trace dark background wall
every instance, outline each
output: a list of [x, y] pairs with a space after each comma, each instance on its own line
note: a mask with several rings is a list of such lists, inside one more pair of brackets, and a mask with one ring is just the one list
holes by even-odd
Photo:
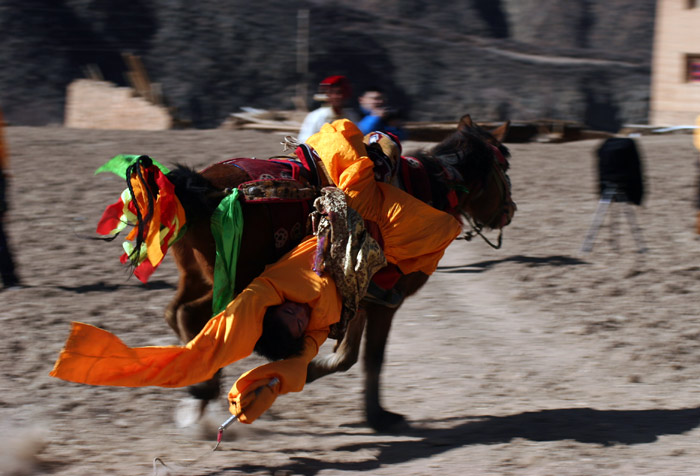
[[[644, 123], [647, 119], [655, 1], [649, 0], [459, 0], [439, 3], [425, 0], [339, 0], [333, 1], [245, 0], [0, 0], [0, 102], [9, 123], [29, 125], [61, 124], [67, 84], [83, 76], [86, 65], [97, 65], [106, 79], [125, 86], [125, 67], [121, 54], [126, 52], [140, 55], [153, 82], [161, 83], [164, 95], [180, 119], [202, 128], [217, 127], [229, 114], [245, 107], [292, 109], [298, 82], [307, 81], [309, 107], [316, 83], [329, 74], [347, 74], [357, 94], [367, 85], [381, 83], [408, 120], [453, 120], [467, 111], [480, 120], [530, 120], [539, 118], [575, 120], [603, 130], [615, 130], [623, 123]], [[305, 77], [297, 72], [297, 13], [302, 8], [310, 11], [309, 75]]]

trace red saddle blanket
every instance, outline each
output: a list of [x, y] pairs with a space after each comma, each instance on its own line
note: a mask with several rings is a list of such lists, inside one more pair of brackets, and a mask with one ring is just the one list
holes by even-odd
[[[313, 158], [314, 151], [302, 146], [297, 149], [298, 160], [282, 158], [269, 159], [235, 158], [223, 162], [240, 168], [248, 174], [251, 180], [238, 186], [242, 190], [252, 185], [266, 187], [270, 184], [277, 184], [293, 181], [304, 190], [314, 190], [313, 196], [304, 195], [297, 197], [290, 197], [287, 189], [281, 194], [273, 191], [271, 196], [265, 193], [253, 196], [248, 195], [244, 199], [244, 203], [269, 207], [275, 244], [276, 258], [281, 257], [299, 243], [310, 231], [308, 217], [321, 183]], [[432, 203], [432, 191], [428, 171], [420, 161], [409, 157], [401, 157], [400, 168], [401, 180], [405, 191], [428, 203]], [[391, 289], [401, 275], [394, 265], [385, 268], [375, 275], [374, 281], [385, 289]], [[365, 222], [368, 232], [383, 246], [383, 240], [376, 224], [369, 222]]]
[[275, 246], [275, 257], [279, 258], [295, 246], [308, 234], [307, 223], [308, 216], [317, 192], [313, 184], [313, 174], [299, 161], [289, 158], [269, 159], [234, 158], [221, 162], [240, 168], [246, 172], [251, 180], [238, 185], [245, 206], [263, 206], [268, 207]]

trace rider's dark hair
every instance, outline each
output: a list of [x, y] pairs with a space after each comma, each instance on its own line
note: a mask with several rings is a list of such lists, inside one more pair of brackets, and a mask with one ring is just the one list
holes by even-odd
[[297, 356], [302, 353], [304, 346], [304, 335], [297, 338], [294, 337], [282, 320], [275, 312], [278, 306], [272, 306], [267, 309], [263, 322], [263, 330], [261, 335], [254, 348], [255, 352], [271, 361], [275, 361]]

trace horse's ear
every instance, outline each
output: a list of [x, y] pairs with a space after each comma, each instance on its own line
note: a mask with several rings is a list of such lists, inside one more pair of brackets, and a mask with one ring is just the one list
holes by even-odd
[[460, 119], [458, 126], [458, 130], [464, 130], [473, 128], [474, 126], [473, 122], [469, 114], [464, 114]]
[[498, 141], [502, 143], [507, 135], [509, 130], [510, 124], [510, 119], [503, 124], [495, 129], [491, 131], [491, 133]]

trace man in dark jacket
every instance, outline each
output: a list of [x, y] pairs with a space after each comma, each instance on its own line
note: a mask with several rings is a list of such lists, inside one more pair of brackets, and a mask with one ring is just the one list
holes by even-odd
[[6, 195], [8, 176], [9, 158], [7, 149], [4, 139], [4, 122], [1, 109], [0, 112], [0, 273], [5, 289], [11, 288], [19, 286], [19, 280], [15, 272], [15, 267], [8, 245], [6, 236], [4, 230], [4, 223], [5, 213], [8, 207]]

